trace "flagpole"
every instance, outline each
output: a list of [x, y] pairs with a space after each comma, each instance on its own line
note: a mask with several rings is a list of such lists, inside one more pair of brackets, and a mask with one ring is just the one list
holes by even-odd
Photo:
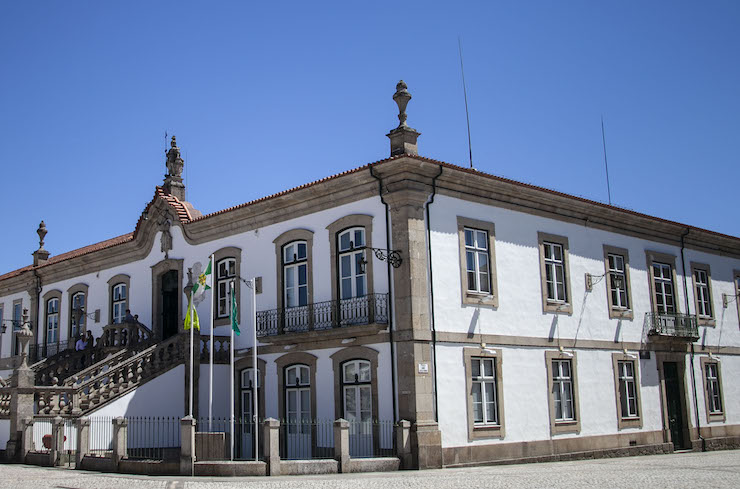
[[191, 288], [190, 295], [189, 307], [190, 323], [190, 361], [189, 390], [189, 415], [192, 419], [193, 413], [193, 369], [194, 331], [194, 326], [193, 305], [192, 301], [193, 295]]
[[259, 449], [258, 408], [258, 392], [259, 386], [258, 381], [259, 377], [257, 367], [257, 346], [256, 323], [256, 282], [254, 278], [251, 280], [252, 300], [252, 308], [253, 354], [253, 368], [254, 386], [252, 400], [253, 400], [254, 438], [254, 453], [255, 461], [259, 461], [259, 457], [258, 453]]
[[[212, 287], [211, 292], [211, 302], [210, 325], [210, 336], [209, 351], [210, 359], [209, 382], [209, 410], [208, 414], [209, 432], [212, 432], [212, 416], [213, 394], [213, 380], [214, 358], [214, 322], [213, 318], [215, 313], [215, 293]], [[215, 270], [213, 253], [209, 256], [210, 264], [211, 276], [213, 276]]]
[[234, 458], [234, 384], [235, 380], [234, 375], [234, 330], [233, 323], [235, 319], [233, 317], [234, 312], [233, 310], [233, 306], [236, 302], [234, 295], [234, 283], [231, 281], [231, 314], [232, 316], [231, 321], [232, 323], [230, 341], [230, 383], [229, 381], [230, 389], [230, 443], [231, 447], [230, 458], [233, 462]]

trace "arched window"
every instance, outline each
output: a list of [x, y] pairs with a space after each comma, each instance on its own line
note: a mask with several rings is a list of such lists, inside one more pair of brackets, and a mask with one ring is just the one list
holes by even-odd
[[59, 298], [52, 298], [47, 301], [46, 314], [46, 344], [49, 345], [58, 343], [59, 337]]
[[71, 296], [70, 319], [70, 323], [71, 327], [70, 332], [70, 339], [74, 341], [85, 329], [86, 316], [84, 314], [80, 315], [79, 320], [75, 320], [75, 310], [79, 309], [83, 311], [83, 313], [86, 312], [86, 294], [83, 292], [76, 292]]
[[300, 306], [304, 306], [308, 304], [308, 266], [307, 243], [304, 241], [294, 241], [287, 244], [283, 247], [283, 259], [284, 307], [287, 308]]
[[344, 418], [351, 422], [370, 422], [372, 419], [371, 363], [366, 360], [351, 360], [344, 363], [342, 367], [342, 387], [344, 414]]
[[367, 294], [367, 282], [365, 266], [366, 262], [365, 255], [365, 229], [361, 227], [353, 227], [340, 233], [338, 237], [339, 284], [341, 299], [349, 299], [355, 297], [360, 297]]
[[112, 317], [112, 323], [117, 324], [122, 323], [125, 316], [125, 312], [127, 308], [127, 287], [125, 283], [119, 283], [114, 285], [112, 289], [111, 303]]
[[298, 459], [311, 458], [311, 438], [312, 426], [310, 371], [308, 366], [299, 364], [286, 367], [284, 372], [285, 378], [285, 406], [287, 441], [287, 459]]
[[217, 282], [217, 318], [228, 318], [231, 308], [230, 296], [231, 290], [231, 285], [235, 284], [236, 270], [236, 259], [229, 257], [218, 261], [216, 278]]

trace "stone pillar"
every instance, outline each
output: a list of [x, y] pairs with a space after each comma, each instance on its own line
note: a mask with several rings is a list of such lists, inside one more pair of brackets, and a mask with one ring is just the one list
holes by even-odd
[[53, 466], [61, 465], [61, 455], [64, 450], [64, 419], [60, 417], [56, 417], [52, 419], [52, 435], [50, 455], [50, 465]]
[[280, 475], [280, 423], [277, 419], [269, 418], [264, 420], [263, 443], [265, 460], [267, 464], [267, 474], [271, 476], [276, 475]]
[[82, 461], [89, 451], [89, 435], [90, 419], [87, 417], [82, 417], [77, 419], [77, 440], [75, 462], [76, 469], [82, 469]]
[[6, 446], [6, 455], [7, 459], [21, 462], [25, 460], [26, 452], [22, 453], [22, 421], [28, 418], [33, 418], [34, 412], [34, 395], [35, 373], [29, 368], [27, 360], [28, 354], [28, 343], [33, 335], [29, 326], [27, 312], [24, 309], [23, 328], [16, 333], [21, 343], [21, 363], [12, 374], [10, 381], [10, 386], [12, 391], [10, 405], [10, 427], [9, 440]]
[[113, 425], [112, 444], [112, 464], [113, 470], [118, 471], [119, 463], [122, 458], [126, 457], [127, 453], [127, 444], [128, 420], [122, 417], [117, 417], [112, 420]]
[[379, 166], [376, 173], [381, 177], [385, 200], [389, 204], [392, 224], [393, 248], [400, 251], [403, 261], [400, 267], [393, 272], [394, 300], [398, 403], [399, 417], [413, 423], [410, 435], [411, 457], [411, 468], [438, 468], [442, 466], [441, 434], [438, 429], [435, 417], [434, 369], [429, 294], [429, 268], [425, 214], [425, 205], [431, 195], [433, 179], [440, 174], [440, 166], [410, 158], [400, 158], [392, 162]]
[[21, 444], [19, 448], [19, 456], [15, 459], [21, 463], [25, 463], [27, 454], [35, 449], [33, 439], [33, 429], [34, 421], [33, 417], [27, 417], [22, 420], [21, 425]]
[[196, 422], [194, 418], [189, 416], [180, 419], [181, 439], [180, 466], [180, 474], [190, 476], [194, 475], [194, 464], [196, 459], [195, 446], [195, 440]]
[[396, 446], [397, 456], [399, 459], [401, 464], [401, 468], [407, 469], [412, 467], [410, 439], [410, 433], [411, 423], [406, 420], [401, 420], [396, 424], [395, 429]]
[[350, 454], [349, 449], [349, 422], [346, 420], [340, 418], [340, 419], [335, 420], [333, 428], [334, 440], [334, 459], [339, 462], [339, 472], [344, 473], [349, 471]]

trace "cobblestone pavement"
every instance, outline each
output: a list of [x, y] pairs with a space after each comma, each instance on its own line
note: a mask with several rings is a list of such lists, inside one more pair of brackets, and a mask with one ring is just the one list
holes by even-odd
[[225, 489], [234, 487], [307, 489], [316, 488], [386, 489], [393, 487], [428, 489], [475, 488], [566, 488], [570, 489], [589, 488], [639, 488], [643, 489], [708, 487], [715, 488], [740, 488], [740, 450], [702, 453], [684, 453], [665, 455], [520, 465], [387, 473], [347, 474], [320, 476], [253, 478], [206, 478], [150, 477], [105, 474], [17, 465], [0, 465], [0, 487], [16, 489], [116, 489], [120, 488], [203, 489]]

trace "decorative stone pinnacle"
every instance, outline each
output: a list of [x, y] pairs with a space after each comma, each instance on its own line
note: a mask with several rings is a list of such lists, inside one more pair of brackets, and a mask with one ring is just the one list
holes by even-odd
[[176, 148], [176, 137], [174, 134], [171, 139], [171, 148]]
[[37, 233], [39, 237], [39, 250], [43, 250], [44, 248], [44, 239], [46, 235], [48, 232], [45, 224], [43, 220], [40, 223], [38, 230], [37, 228]]
[[400, 122], [398, 127], [407, 127], [406, 121], [407, 119], [406, 108], [408, 103], [412, 97], [410, 93], [408, 92], [406, 83], [401, 79], [396, 86], [396, 91], [394, 95], [393, 94], [393, 99], [398, 106], [399, 110], [398, 118]]
[[183, 183], [182, 174], [184, 166], [184, 161], [181, 156], [180, 148], [177, 146], [176, 137], [173, 135], [171, 139], [171, 147], [166, 154], [166, 159], [167, 175], [166, 173], [163, 187], [165, 192], [176, 197], [181, 200], [185, 200], [185, 187]]

